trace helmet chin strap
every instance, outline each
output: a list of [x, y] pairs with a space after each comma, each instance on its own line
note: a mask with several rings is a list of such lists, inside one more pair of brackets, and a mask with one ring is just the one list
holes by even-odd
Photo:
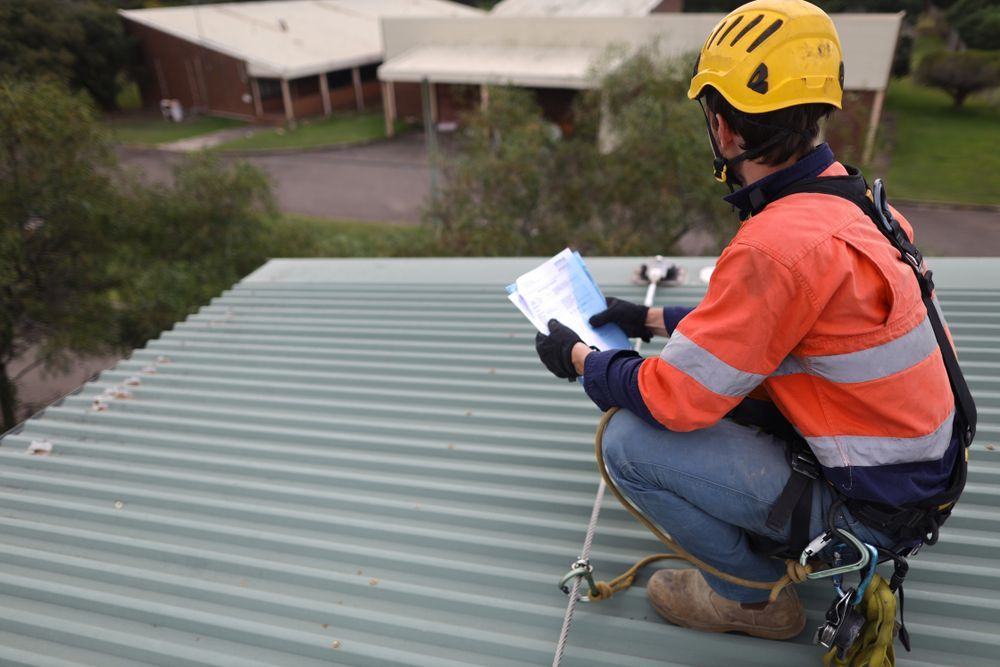
[[697, 98], [698, 103], [702, 107], [711, 146], [714, 155], [713, 166], [715, 179], [729, 187], [730, 192], [734, 192], [737, 187], [742, 187], [746, 185], [736, 171], [736, 167], [744, 161], [756, 159], [784, 140], [789, 133], [798, 134], [808, 139], [808, 135], [803, 132], [789, 128], [783, 128], [751, 121], [755, 125], [781, 131], [759, 146], [745, 151], [730, 159], [723, 156], [713, 133], [708, 113], [701, 98]]
[[732, 160], [729, 160], [722, 155], [712, 130], [708, 113], [701, 98], [696, 99], [702, 109], [710, 142], [714, 157], [713, 164], [714, 172], [714, 176], [717, 181], [724, 183], [729, 187], [730, 192], [734, 192], [736, 188], [733, 183], [742, 186], [742, 182], [738, 175], [734, 174], [732, 168], [745, 158], [746, 153], [741, 154]]

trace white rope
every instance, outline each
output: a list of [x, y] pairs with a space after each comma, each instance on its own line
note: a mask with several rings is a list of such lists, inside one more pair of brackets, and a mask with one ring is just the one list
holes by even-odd
[[[579, 589], [582, 577], [576, 577], [570, 590], [568, 602], [556, 648], [556, 652], [553, 660], [552, 667], [559, 667], [564, 653], [573, 616], [578, 599]], [[605, 483], [602, 476], [599, 484], [581, 553], [580, 560], [589, 560], [589, 554], [593, 540], [604, 494], [606, 489]]]
[[[560, 667], [564, 653], [572, 620], [579, 597], [578, 595], [582, 577], [577, 576], [574, 580], [570, 591], [562, 626], [558, 639], [552, 667]], [[579, 560], [584, 561], [589, 561], [589, 556], [603, 499], [606, 489], [605, 481], [602, 476], [600, 480]], [[663, 277], [664, 273], [662, 258], [657, 256], [657, 265], [649, 271], [650, 283], [647, 288], [644, 305], [648, 307], [652, 306], [658, 282]], [[641, 351], [642, 342], [641, 338], [636, 338], [633, 344], [633, 349], [637, 352]]]

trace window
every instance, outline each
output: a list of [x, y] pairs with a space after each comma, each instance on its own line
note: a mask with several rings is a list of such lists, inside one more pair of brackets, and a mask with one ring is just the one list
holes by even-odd
[[262, 100], [277, 98], [282, 98], [282, 91], [280, 79], [268, 78], [259, 78], [257, 80], [259, 93]]
[[327, 77], [328, 85], [331, 90], [352, 86], [353, 82], [352, 73], [351, 69], [344, 69], [327, 73]]
[[360, 67], [360, 75], [362, 82], [374, 81], [377, 80], [377, 69], [380, 63], [375, 63]]

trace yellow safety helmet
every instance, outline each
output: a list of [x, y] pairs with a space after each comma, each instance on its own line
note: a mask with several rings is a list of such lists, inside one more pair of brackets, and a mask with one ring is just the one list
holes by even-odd
[[825, 103], [841, 109], [844, 72], [841, 45], [833, 22], [821, 8], [803, 0], [755, 0], [734, 10], [716, 26], [702, 48], [695, 66], [688, 94], [691, 99], [699, 98], [706, 86], [712, 86], [735, 108], [747, 113], [762, 113], [801, 104]]

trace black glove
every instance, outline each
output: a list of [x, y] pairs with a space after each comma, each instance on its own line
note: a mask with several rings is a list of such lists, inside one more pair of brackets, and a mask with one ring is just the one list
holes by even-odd
[[620, 326], [629, 338], [640, 338], [645, 342], [649, 342], [654, 334], [645, 324], [649, 309], [647, 306], [636, 304], [613, 297], [607, 297], [608, 307], [603, 311], [591, 317], [589, 322], [592, 327], [596, 328], [609, 323], [614, 323]]
[[536, 350], [540, 359], [549, 371], [558, 377], [567, 379], [572, 382], [578, 377], [572, 361], [572, 350], [576, 343], [583, 342], [574, 331], [552, 318], [547, 324], [550, 332], [547, 336], [539, 332], [536, 336]]

